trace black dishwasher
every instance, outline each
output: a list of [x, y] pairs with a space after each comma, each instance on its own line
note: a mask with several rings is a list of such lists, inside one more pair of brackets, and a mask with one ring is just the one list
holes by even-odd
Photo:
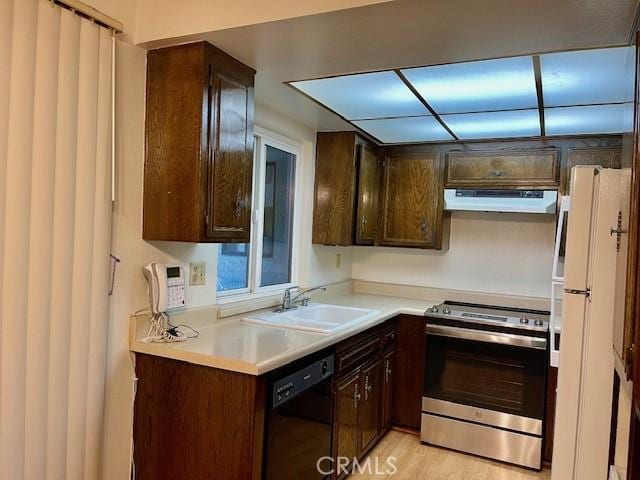
[[332, 418], [331, 381], [334, 371], [334, 355], [324, 352], [284, 368], [269, 376], [268, 383], [268, 408], [266, 413], [264, 480], [320, 480], [330, 477], [322, 472], [330, 470], [331, 442], [332, 433], [331, 422]]

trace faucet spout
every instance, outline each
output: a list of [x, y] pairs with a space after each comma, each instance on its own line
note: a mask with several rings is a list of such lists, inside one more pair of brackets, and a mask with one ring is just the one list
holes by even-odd
[[324, 286], [318, 286], [316, 287], [310, 288], [301, 292], [297, 294], [291, 299], [291, 303], [298, 301], [298, 298], [304, 295], [304, 297], [300, 300], [302, 305], [303, 306], [307, 306], [309, 301], [309, 297], [306, 295], [314, 291], [319, 291], [317, 290], [325, 291], [328, 289]]
[[297, 306], [293, 304], [299, 301], [302, 306], [307, 306], [310, 299], [306, 294], [319, 290], [326, 291], [327, 288], [324, 286], [319, 286], [307, 289], [297, 293], [295, 296], [291, 297], [291, 292], [300, 288], [296, 286], [293, 286], [286, 289], [283, 294], [283, 297], [281, 306], [275, 309], [273, 312], [278, 313], [297, 308]]

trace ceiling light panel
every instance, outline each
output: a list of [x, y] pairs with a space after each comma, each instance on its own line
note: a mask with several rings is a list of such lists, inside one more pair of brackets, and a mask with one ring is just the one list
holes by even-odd
[[457, 114], [443, 115], [442, 119], [459, 138], [464, 140], [498, 138], [540, 136], [540, 128], [539, 114], [537, 109], [523, 110], [492, 112]]
[[528, 56], [425, 67], [402, 70], [403, 74], [438, 114], [490, 111], [536, 108], [538, 104], [532, 58]]
[[592, 50], [555, 53], [540, 55], [544, 103], [545, 107], [565, 106], [624, 102], [633, 101], [633, 91], [635, 59], [635, 47], [620, 47]]
[[625, 104], [599, 105], [549, 108], [545, 109], [545, 127], [547, 135], [568, 135], [591, 134], [621, 133], [632, 130], [633, 103]]
[[412, 117], [370, 120], [354, 121], [353, 123], [360, 128], [379, 140], [384, 143], [403, 143], [437, 141], [448, 141], [454, 139], [433, 116], [424, 116], [422, 117]]
[[416, 115], [429, 115], [428, 111], [394, 71], [381, 72], [343, 76], [295, 82], [290, 83], [306, 94], [349, 120], [407, 116]]

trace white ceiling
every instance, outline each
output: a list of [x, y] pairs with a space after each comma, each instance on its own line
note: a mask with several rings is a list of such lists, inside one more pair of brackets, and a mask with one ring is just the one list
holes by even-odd
[[411, 66], [427, 65], [555, 51], [628, 44], [639, 0], [397, 0], [392, 2], [328, 13], [213, 32], [200, 36], [256, 69], [256, 101], [319, 130], [350, 129], [350, 125], [282, 83], [286, 81]]

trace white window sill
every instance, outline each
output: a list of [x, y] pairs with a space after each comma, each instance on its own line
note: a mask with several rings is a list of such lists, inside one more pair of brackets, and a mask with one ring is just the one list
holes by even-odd
[[217, 304], [219, 308], [219, 318], [223, 318], [244, 313], [276, 306], [282, 304], [282, 297], [286, 287], [281, 287], [274, 289], [252, 293], [245, 293], [220, 296], [217, 299]]

